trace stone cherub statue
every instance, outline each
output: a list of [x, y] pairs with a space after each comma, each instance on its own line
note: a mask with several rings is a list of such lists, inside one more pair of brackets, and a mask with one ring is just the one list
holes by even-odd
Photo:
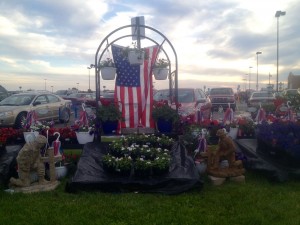
[[[213, 176], [218, 177], [230, 177], [243, 175], [245, 171], [241, 160], [236, 160], [236, 156], [235, 155], [236, 151], [236, 147], [233, 141], [230, 137], [228, 137], [225, 129], [219, 129], [216, 134], [219, 138], [219, 140], [218, 145], [216, 150], [208, 149], [207, 156], [207, 173]], [[223, 159], [228, 161], [228, 167], [222, 168], [224, 167], [220, 167], [220, 163]]]
[[31, 185], [30, 172], [35, 171], [37, 171], [38, 175], [38, 183], [40, 184], [44, 184], [47, 182], [44, 178], [45, 174], [45, 167], [44, 163], [41, 159], [41, 149], [47, 144], [47, 140], [46, 136], [38, 135], [34, 141], [29, 143], [26, 143], [23, 147], [18, 154], [17, 158], [19, 178], [18, 179], [14, 178], [11, 178], [10, 181], [9, 185], [12, 187], [27, 187]]

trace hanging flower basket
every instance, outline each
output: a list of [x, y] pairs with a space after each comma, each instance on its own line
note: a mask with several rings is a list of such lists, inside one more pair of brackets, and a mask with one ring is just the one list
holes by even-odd
[[115, 79], [116, 69], [115, 67], [103, 67], [99, 70], [101, 71], [101, 75], [103, 80], [113, 80]]
[[153, 73], [156, 80], [166, 80], [168, 76], [169, 72], [169, 69], [167, 68], [153, 68]]
[[89, 133], [91, 132], [76, 132], [76, 136], [79, 144], [85, 144], [89, 142], [93, 142], [94, 138], [94, 133], [92, 134]]
[[142, 65], [144, 61], [145, 56], [145, 52], [143, 50], [133, 49], [134, 50], [129, 50], [128, 53], [128, 60], [130, 64], [135, 65]]

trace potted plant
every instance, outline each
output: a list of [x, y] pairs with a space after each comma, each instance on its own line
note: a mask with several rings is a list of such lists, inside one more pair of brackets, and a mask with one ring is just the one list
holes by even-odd
[[116, 70], [115, 65], [112, 59], [110, 58], [105, 59], [107, 60], [100, 61], [99, 67], [101, 74], [103, 80], [114, 80], [115, 78]]
[[77, 120], [75, 121], [75, 125], [72, 127], [76, 134], [77, 139], [79, 144], [85, 144], [94, 140], [95, 128], [95, 120], [94, 116], [87, 116], [86, 114], [87, 119], [86, 123], [83, 123], [82, 120]]
[[237, 138], [239, 126], [238, 123], [238, 121], [234, 120], [233, 121], [229, 122], [231, 121], [227, 121], [226, 120], [225, 125], [226, 130], [228, 130], [228, 136], [230, 136], [234, 141]]
[[167, 102], [163, 101], [160, 101], [155, 104], [152, 112], [152, 116], [156, 123], [158, 131], [162, 133], [170, 133], [174, 127], [172, 126], [178, 122], [180, 118], [176, 110], [170, 106], [169, 106]]
[[135, 65], [142, 65], [144, 61], [144, 60], [148, 58], [148, 56], [145, 50], [146, 49], [141, 48], [137, 48], [136, 43], [134, 43], [134, 47], [133, 48], [127, 47], [123, 49], [123, 53], [124, 57], [128, 60], [130, 64]]
[[142, 178], [146, 178], [150, 176], [151, 174], [152, 165], [152, 161], [150, 160], [146, 160], [143, 158], [137, 158], [134, 164], [134, 175], [137, 177]]
[[300, 122], [283, 121], [278, 119], [273, 121], [267, 120], [269, 121], [264, 121], [260, 124], [258, 124], [257, 133], [257, 150], [268, 155], [269, 156], [274, 159], [278, 159], [280, 163], [285, 164], [290, 166], [294, 166], [299, 168], [300, 158]]
[[153, 66], [153, 67], [152, 71], [156, 80], [163, 80], [167, 79], [169, 72], [169, 68], [168, 70], [169, 65], [169, 61], [165, 59], [158, 59]]
[[123, 119], [122, 114], [118, 107], [114, 104], [109, 104], [103, 105], [100, 106], [97, 112], [97, 116], [100, 120], [102, 125], [103, 132], [106, 134], [111, 134], [115, 132], [117, 130], [118, 122]]
[[107, 172], [110, 173], [114, 173], [116, 168], [116, 157], [113, 156], [109, 154], [105, 155], [102, 158], [103, 169]]
[[121, 175], [125, 176], [129, 176], [131, 172], [132, 164], [132, 160], [130, 156], [126, 157], [124, 157], [118, 158], [116, 160], [116, 171]]
[[170, 156], [167, 154], [159, 154], [154, 160], [152, 164], [152, 169], [153, 175], [157, 175], [159, 176], [168, 172], [169, 170], [171, 159], [170, 161]]

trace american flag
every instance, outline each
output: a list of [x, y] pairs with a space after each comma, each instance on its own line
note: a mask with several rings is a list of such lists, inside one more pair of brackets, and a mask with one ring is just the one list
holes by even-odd
[[156, 59], [158, 51], [158, 46], [149, 47], [145, 49], [149, 58], [144, 60], [144, 63], [141, 65], [131, 65], [126, 58], [124, 58], [123, 52], [124, 47], [116, 45], [112, 45], [112, 52], [114, 61], [116, 66], [117, 76], [115, 86], [115, 101], [119, 103], [120, 110], [122, 111], [122, 115], [125, 120], [121, 124], [121, 128], [135, 128], [139, 126], [145, 127], [149, 127], [154, 128], [154, 122], [152, 118], [153, 98], [152, 76], [151, 65], [153, 65]]

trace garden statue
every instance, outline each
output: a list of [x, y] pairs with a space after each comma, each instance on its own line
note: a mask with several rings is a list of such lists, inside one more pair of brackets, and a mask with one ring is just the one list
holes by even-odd
[[41, 158], [41, 150], [48, 142], [46, 137], [41, 135], [38, 135], [34, 141], [29, 143], [25, 143], [25, 144], [18, 154], [17, 159], [19, 179], [13, 178], [10, 179], [10, 186], [13, 187], [27, 187], [31, 185], [31, 179], [30, 174], [32, 171], [36, 171], [38, 175], [38, 184], [45, 184], [46, 180], [44, 179], [45, 173], [45, 166], [43, 161]]
[[[235, 156], [236, 148], [234, 143], [232, 139], [228, 136], [227, 137], [227, 133], [225, 129], [219, 129], [216, 134], [219, 138], [218, 147], [214, 150], [210, 148], [209, 148], [206, 155], [207, 157], [207, 173], [212, 176], [217, 177], [227, 178], [228, 177], [236, 177], [242, 175], [245, 171], [241, 160], [236, 160]], [[228, 166], [222, 166], [222, 161], [224, 161], [225, 160], [229, 161], [228, 162]]]

